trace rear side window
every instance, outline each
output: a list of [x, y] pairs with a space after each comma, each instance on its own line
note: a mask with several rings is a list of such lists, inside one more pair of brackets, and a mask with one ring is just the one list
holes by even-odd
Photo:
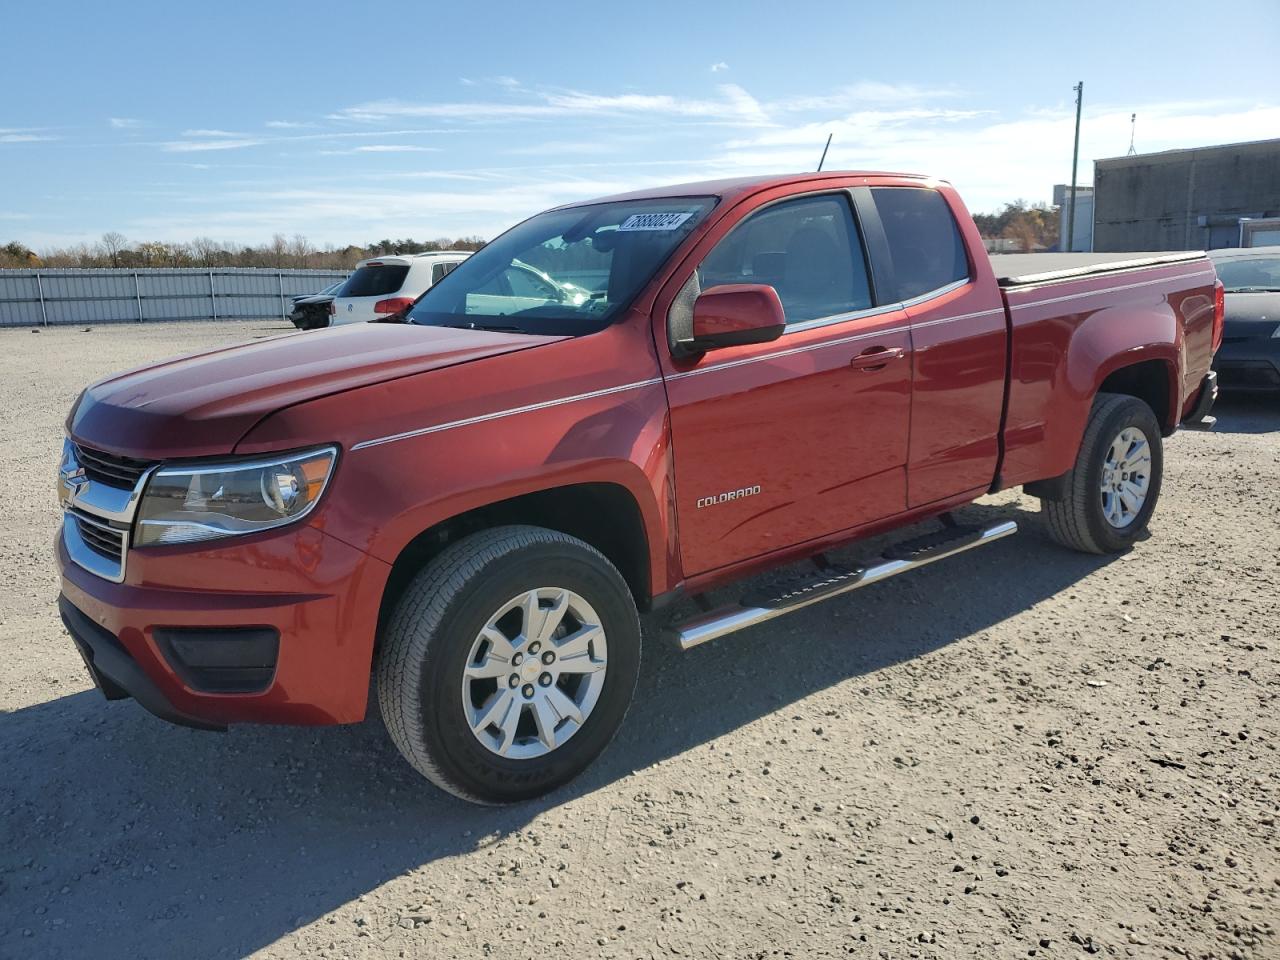
[[381, 296], [398, 292], [403, 284], [409, 270], [408, 265], [391, 264], [381, 265], [370, 264], [359, 267], [346, 282], [338, 296], [347, 297]]
[[437, 283], [450, 273], [458, 264], [457, 262], [441, 262], [433, 265], [432, 270], [432, 284]]
[[965, 246], [949, 207], [942, 195], [931, 189], [902, 187], [882, 187], [871, 190], [891, 254], [896, 291], [891, 300], [911, 299], [968, 278], [969, 272]]
[[778, 203], [751, 214], [720, 241], [698, 268], [700, 290], [723, 284], [754, 283], [771, 285], [777, 290], [789, 325], [870, 308], [871, 302], [865, 256], [848, 201], [844, 195], [823, 195]]

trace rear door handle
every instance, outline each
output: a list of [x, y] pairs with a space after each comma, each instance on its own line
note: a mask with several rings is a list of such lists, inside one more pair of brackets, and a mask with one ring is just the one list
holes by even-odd
[[876, 346], [866, 350], [851, 360], [850, 365], [852, 369], [870, 372], [884, 368], [889, 362], [904, 357], [906, 350], [901, 347], [892, 347]]

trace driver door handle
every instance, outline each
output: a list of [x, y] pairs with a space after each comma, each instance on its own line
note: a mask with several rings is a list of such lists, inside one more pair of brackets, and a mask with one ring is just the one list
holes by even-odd
[[870, 372], [882, 369], [890, 362], [905, 356], [906, 350], [901, 347], [893, 347], [875, 346], [867, 349], [852, 359], [850, 363], [851, 369]]

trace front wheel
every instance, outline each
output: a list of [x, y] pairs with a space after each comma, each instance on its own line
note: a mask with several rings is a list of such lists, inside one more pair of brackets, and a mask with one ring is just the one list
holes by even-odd
[[1156, 505], [1161, 488], [1163, 457], [1160, 425], [1148, 404], [1132, 396], [1102, 393], [1095, 400], [1073, 470], [1064, 477], [1055, 494], [1042, 497], [1042, 509], [1050, 536], [1061, 544], [1080, 551], [1101, 554], [1119, 552], [1130, 547], [1145, 530]]
[[445, 790], [476, 803], [507, 803], [535, 797], [570, 781], [601, 753], [619, 728], [631, 698], [639, 669], [640, 629], [636, 608], [624, 579], [604, 556], [582, 541], [557, 532], [530, 526], [507, 526], [469, 536], [442, 552], [410, 583], [388, 623], [380, 653], [377, 678], [379, 702], [389, 733], [402, 754], [419, 772]]

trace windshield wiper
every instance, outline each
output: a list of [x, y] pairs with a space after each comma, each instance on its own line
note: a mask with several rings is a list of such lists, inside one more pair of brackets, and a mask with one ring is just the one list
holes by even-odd
[[522, 327], [512, 324], [501, 324], [489, 322], [469, 322], [443, 324], [439, 325], [455, 329], [467, 329], [500, 332], [510, 332], [523, 333], [527, 332]]

